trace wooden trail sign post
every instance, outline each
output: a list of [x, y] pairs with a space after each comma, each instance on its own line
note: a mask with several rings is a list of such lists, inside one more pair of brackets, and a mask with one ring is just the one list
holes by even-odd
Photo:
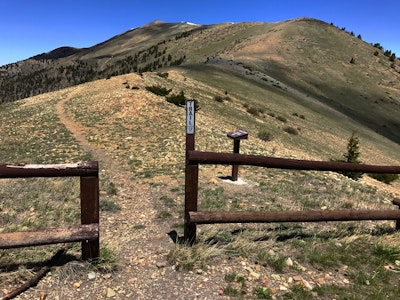
[[188, 244], [193, 244], [196, 240], [196, 224], [189, 221], [190, 216], [189, 215], [189, 211], [197, 211], [198, 189], [198, 172], [199, 164], [194, 164], [190, 165], [188, 162], [188, 157], [189, 151], [193, 151], [195, 148], [195, 100], [186, 100], [186, 153], [185, 176], [185, 205], [184, 228], [184, 237]]

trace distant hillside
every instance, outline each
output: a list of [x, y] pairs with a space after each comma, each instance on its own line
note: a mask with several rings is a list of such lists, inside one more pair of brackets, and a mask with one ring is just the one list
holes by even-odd
[[141, 27], [127, 31], [93, 47], [82, 49], [64, 47], [36, 56], [24, 61], [0, 67], [0, 102], [8, 102], [98, 79], [134, 72], [139, 73], [160, 70], [167, 67], [174, 66], [205, 72], [205, 80], [209, 75], [211, 69], [204, 66], [211, 66], [235, 75], [244, 80], [249, 80], [264, 88], [278, 88], [299, 103], [321, 103], [400, 144], [400, 61], [391, 52], [364, 42], [361, 38], [327, 23], [313, 19], [302, 18], [278, 23], [225, 23], [207, 26], [184, 23], [165, 23], [156, 21]]
[[32, 57], [29, 59], [40, 60], [54, 60], [70, 56], [80, 52], [84, 49], [80, 49], [71, 47], [61, 47], [56, 49], [49, 52], [40, 54]]

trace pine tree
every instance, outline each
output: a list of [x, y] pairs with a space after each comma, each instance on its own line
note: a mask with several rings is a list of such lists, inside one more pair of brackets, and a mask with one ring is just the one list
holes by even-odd
[[[353, 131], [352, 135], [349, 140], [347, 146], [347, 152], [343, 154], [344, 158], [345, 158], [345, 162], [354, 163], [362, 163], [359, 159], [360, 154], [359, 147], [359, 140], [355, 133]], [[362, 173], [358, 172], [346, 172], [346, 171], [342, 173], [342, 174], [352, 179], [357, 180], [361, 178], [362, 177]]]

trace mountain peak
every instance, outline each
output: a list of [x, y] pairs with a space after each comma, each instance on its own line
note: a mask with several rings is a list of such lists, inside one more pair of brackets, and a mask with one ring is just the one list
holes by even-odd
[[166, 23], [160, 20], [155, 20], [143, 26], [144, 27], [155, 25], [163, 24]]

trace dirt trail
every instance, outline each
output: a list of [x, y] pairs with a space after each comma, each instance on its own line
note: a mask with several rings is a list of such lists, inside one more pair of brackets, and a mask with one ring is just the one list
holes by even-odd
[[66, 127], [72, 134], [85, 151], [92, 153], [96, 152], [95, 151], [94, 147], [92, 147], [84, 136], [82, 132], [84, 128], [77, 123], [65, 114], [64, 107], [65, 103], [72, 99], [74, 95], [78, 93], [82, 88], [79, 86], [71, 92], [63, 99], [56, 104], [56, 111], [61, 123], [63, 123]]
[[102, 149], [91, 145], [84, 135], [85, 128], [70, 117], [64, 110], [64, 105], [78, 93], [80, 88], [78, 87], [56, 104], [56, 111], [60, 120], [73, 135], [86, 152], [91, 152], [93, 160], [99, 161], [100, 177], [100, 186], [102, 176], [106, 176], [116, 185], [117, 193], [112, 200], [120, 206], [121, 210], [115, 213], [107, 212], [100, 212], [100, 244], [108, 247], [117, 253], [118, 265], [118, 270], [107, 274], [98, 274], [95, 280], [88, 280], [87, 274], [80, 274], [81, 279], [74, 278], [70, 280], [81, 283], [79, 289], [72, 287], [73, 281], [68, 287], [60, 286], [60, 282], [56, 282], [51, 276], [41, 281], [37, 287], [25, 293], [22, 299], [29, 297], [42, 290], [47, 291], [51, 299], [95, 299], [104, 298], [105, 294], [116, 292], [112, 299], [179, 299], [179, 295], [192, 294], [192, 288], [193, 280], [189, 280], [187, 290], [183, 292], [184, 283], [177, 286], [171, 284], [178, 272], [167, 266], [166, 255], [174, 246], [167, 234], [169, 227], [162, 223], [157, 217], [155, 201], [160, 194], [159, 188], [144, 184], [132, 178], [133, 174], [112, 158]]

